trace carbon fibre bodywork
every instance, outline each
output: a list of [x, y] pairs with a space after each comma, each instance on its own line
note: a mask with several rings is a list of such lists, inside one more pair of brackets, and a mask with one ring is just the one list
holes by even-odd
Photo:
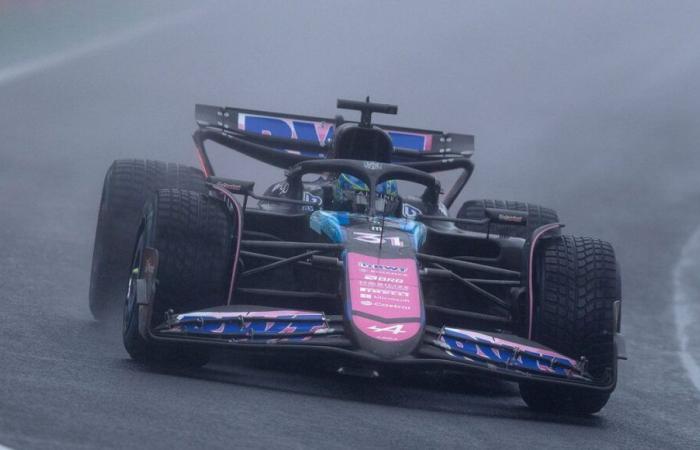
[[[532, 243], [515, 238], [479, 235], [448, 227], [444, 221], [422, 222], [404, 218], [385, 218], [381, 221], [348, 213], [319, 210], [293, 217], [308, 228], [292, 240], [241, 240], [243, 271], [239, 271], [237, 283], [230, 303], [209, 309], [172, 314], [162, 320], [144, 317], [145, 323], [159, 324], [145, 331], [153, 341], [192, 343], [255, 351], [281, 350], [327, 352], [379, 373], [387, 366], [438, 368], [488, 373], [510, 380], [534, 380], [568, 384], [599, 390], [613, 390], [617, 374], [609, 373], [605, 379], [595, 379], [586, 372], [586, 360], [569, 357], [527, 338], [529, 301], [527, 291], [529, 280], [526, 255]], [[453, 244], [487, 240], [499, 249], [496, 254], [490, 246], [483, 247], [480, 262], [453, 260], [465, 266], [447, 268], [440, 264], [456, 256], [443, 245], [449, 235]], [[258, 227], [253, 235], [269, 234], [279, 223], [271, 212], [251, 209], [245, 215], [253, 223], [268, 222], [267, 227]], [[276, 277], [255, 278], [266, 276], [268, 265], [286, 261], [300, 255], [304, 257], [274, 270]], [[508, 309], [482, 299], [501, 295]], [[493, 275], [481, 279], [476, 276], [484, 269]], [[262, 254], [274, 258], [257, 262]], [[473, 291], [465, 282], [479, 285]], [[539, 230], [540, 239], [548, 230]], [[436, 268], [430, 261], [439, 261]]]
[[[385, 367], [436, 368], [485, 373], [505, 379], [555, 383], [606, 392], [614, 390], [617, 378], [616, 359], [605, 373], [592, 376], [585, 358], [560, 353], [534, 340], [533, 321], [536, 290], [536, 255], [541, 241], [559, 236], [560, 224], [552, 223], [536, 228], [527, 239], [490, 233], [491, 222], [525, 225], [528, 217], [518, 212], [493, 210], [482, 220], [450, 218], [446, 212], [470, 176], [473, 138], [447, 133], [395, 127], [377, 131], [404, 145], [393, 149], [387, 162], [336, 158], [324, 143], [332, 142], [333, 130], [327, 119], [200, 105], [197, 110], [199, 128], [194, 137], [204, 172], [208, 177], [210, 195], [224, 202], [237, 225], [229, 294], [218, 306], [190, 311], [168, 311], [164, 317], [153, 317], [153, 299], [157, 284], [157, 249], [147, 249], [154, 270], [137, 283], [140, 333], [147, 341], [219, 346], [242, 351], [291, 351], [324, 353], [380, 373]], [[286, 179], [261, 196], [253, 194], [253, 183], [215, 177], [204, 148], [204, 140], [212, 140], [286, 170]], [[319, 183], [312, 195], [301, 178], [306, 174], [349, 173], [367, 186], [368, 208], [362, 213], [334, 209], [327, 184]], [[425, 186], [421, 196], [403, 200], [398, 214], [390, 214], [375, 205], [377, 186], [388, 180], [408, 181]], [[445, 195], [432, 173], [452, 169], [462, 170], [453, 188]], [[477, 223], [488, 226], [486, 233], [465, 230], [457, 225]], [[260, 206], [248, 206], [249, 197], [258, 200]], [[335, 120], [336, 129], [345, 123]]]

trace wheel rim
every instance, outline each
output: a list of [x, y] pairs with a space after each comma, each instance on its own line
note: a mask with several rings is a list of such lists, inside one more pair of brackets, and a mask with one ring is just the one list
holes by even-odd
[[123, 326], [124, 331], [128, 330], [132, 324], [137, 310], [137, 294], [136, 283], [140, 275], [141, 267], [141, 263], [143, 252], [143, 233], [140, 233], [130, 268], [130, 273], [124, 307]]

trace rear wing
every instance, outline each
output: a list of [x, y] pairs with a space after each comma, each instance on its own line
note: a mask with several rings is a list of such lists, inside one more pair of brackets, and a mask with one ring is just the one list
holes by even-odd
[[[313, 157], [325, 157], [325, 146], [332, 142], [336, 124], [344, 119], [338, 117], [334, 119], [236, 108], [211, 106], [198, 104], [195, 110], [196, 121], [200, 127], [220, 129], [221, 131], [236, 133], [262, 143], [266, 142], [271, 145], [298, 143], [295, 150]], [[374, 124], [388, 133], [392, 140], [397, 155], [410, 158], [412, 154], [449, 154], [469, 157], [474, 151], [474, 136], [433, 130], [411, 128]]]
[[[275, 167], [286, 169], [299, 162], [314, 159], [323, 159], [327, 157], [337, 126], [347, 122], [340, 116], [329, 118], [289, 114], [265, 111], [197, 104], [195, 110], [195, 117], [199, 128], [194, 135], [201, 163], [207, 176], [213, 176], [214, 172], [204, 147], [205, 140], [211, 140]], [[461, 190], [473, 171], [473, 164], [469, 159], [474, 151], [474, 136], [433, 130], [373, 124], [388, 133], [394, 146], [391, 162], [410, 166], [428, 172], [434, 172], [462, 168], [464, 173], [443, 200], [448, 207]]]

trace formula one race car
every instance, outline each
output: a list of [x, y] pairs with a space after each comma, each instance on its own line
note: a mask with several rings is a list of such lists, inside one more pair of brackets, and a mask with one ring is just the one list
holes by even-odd
[[[123, 340], [128, 352], [136, 361], [203, 365], [214, 346], [247, 351], [316, 353], [324, 361], [337, 361], [338, 372], [376, 376], [393, 369], [464, 371], [519, 382], [523, 399], [532, 409], [590, 414], [602, 409], [616, 385], [617, 359], [621, 357], [620, 316], [621, 286], [614, 250], [608, 243], [595, 239], [563, 235], [555, 211], [519, 201], [467, 200], [453, 219], [447, 213], [473, 172], [474, 136], [372, 124], [372, 113], [396, 114], [397, 106], [369, 102], [338, 100], [338, 108], [361, 111], [360, 122], [202, 105], [196, 107], [197, 130], [193, 135], [202, 170], [158, 161], [122, 160], [114, 161], [105, 178], [96, 233], [90, 289], [90, 307], [96, 319], [105, 319], [116, 305], [124, 305]], [[285, 171], [285, 178], [261, 195], [254, 192], [254, 182], [216, 176], [203, 144], [210, 140]], [[445, 193], [432, 173], [459, 170], [454, 186]]]

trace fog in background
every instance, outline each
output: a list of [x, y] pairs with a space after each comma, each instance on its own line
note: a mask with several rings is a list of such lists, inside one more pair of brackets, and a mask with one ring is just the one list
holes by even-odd
[[[90, 147], [91, 158], [104, 157], [105, 166], [112, 157], [155, 156], [195, 163], [189, 136], [194, 126], [192, 105], [196, 102], [332, 116], [336, 98], [371, 98], [400, 105], [398, 117], [381, 117], [382, 122], [470, 133], [477, 135], [476, 172], [467, 190], [469, 199], [483, 196], [545, 202], [565, 211], [572, 206], [568, 196], [580, 190], [596, 191], [595, 203], [584, 205], [595, 214], [624, 198], [640, 208], [639, 200], [655, 191], [668, 203], [698, 191], [694, 178], [700, 165], [696, 150], [699, 134], [700, 61], [698, 57], [700, 5], [696, 2], [380, 2], [279, 2], [126, 2], [123, 9], [102, 1], [79, 9], [64, 22], [77, 39], [88, 39], [125, 23], [192, 9], [202, 14], [176, 34], [167, 30], [89, 58], [90, 70], [67, 78], [61, 91], [46, 92], [34, 83], [23, 98], [30, 116], [56, 121], [59, 108], [66, 128], [80, 123], [82, 128], [44, 136], [57, 149]], [[229, 165], [231, 177], [255, 165], [260, 187], [279, 176], [253, 160], [238, 157]], [[112, 128], [108, 133], [93, 124], [108, 117]], [[41, 34], [34, 30], [31, 37], [41, 43]], [[55, 151], [54, 158], [65, 158], [65, 152]], [[28, 144], [26, 135], [19, 146]]]
[[[700, 223], [700, 1], [594, 1], [433, 1], [138, 1], [0, 0], [0, 315], [0, 360], [4, 360], [0, 388], [0, 443], [108, 446], [115, 443], [202, 444], [201, 437], [186, 430], [212, 429], [230, 438], [235, 425], [192, 412], [190, 400], [230, 398], [252, 413], [235, 426], [268, 427], [272, 442], [281, 442], [275, 432], [299, 446], [314, 446], [300, 431], [310, 419], [320, 426], [360, 420], [362, 427], [345, 430], [327, 445], [428, 445], [438, 441], [457, 447], [467, 422], [481, 432], [469, 436], [474, 442], [524, 445], [525, 439], [551, 439], [552, 447], [689, 447], [697, 438], [698, 395], [679, 362], [673, 303], [673, 271], [685, 242]], [[486, 399], [475, 395], [401, 391], [356, 398], [329, 381], [306, 383], [279, 375], [260, 375], [218, 383], [139, 372], [128, 364], [117, 333], [106, 333], [91, 320], [86, 302], [93, 237], [102, 180], [112, 159], [149, 158], [197, 165], [192, 142], [195, 102], [333, 117], [337, 98], [362, 99], [369, 94], [373, 101], [398, 104], [399, 116], [376, 116], [383, 123], [476, 134], [475, 173], [453, 211], [467, 198], [493, 198], [529, 201], [557, 209], [569, 232], [600, 237], [614, 243], [623, 272], [623, 324], [631, 360], [622, 364], [620, 386], [600, 420], [573, 422], [530, 416], [512, 395]], [[280, 171], [224, 149], [213, 151], [219, 175], [255, 180], [258, 193], [283, 176]], [[154, 442], [151, 424], [139, 422], [146, 414], [171, 433]], [[310, 416], [281, 415], [274, 405], [293, 410], [301, 402]], [[381, 427], [410, 428], [393, 442]], [[688, 349], [700, 357], [699, 330], [695, 330]], [[147, 398], [152, 409], [133, 409], [134, 398]], [[173, 391], [182, 396], [177, 411], [171, 405]], [[31, 63], [48, 59], [53, 63], [33, 69]], [[504, 431], [491, 441], [487, 429]], [[90, 47], [76, 56], [72, 50]]]

